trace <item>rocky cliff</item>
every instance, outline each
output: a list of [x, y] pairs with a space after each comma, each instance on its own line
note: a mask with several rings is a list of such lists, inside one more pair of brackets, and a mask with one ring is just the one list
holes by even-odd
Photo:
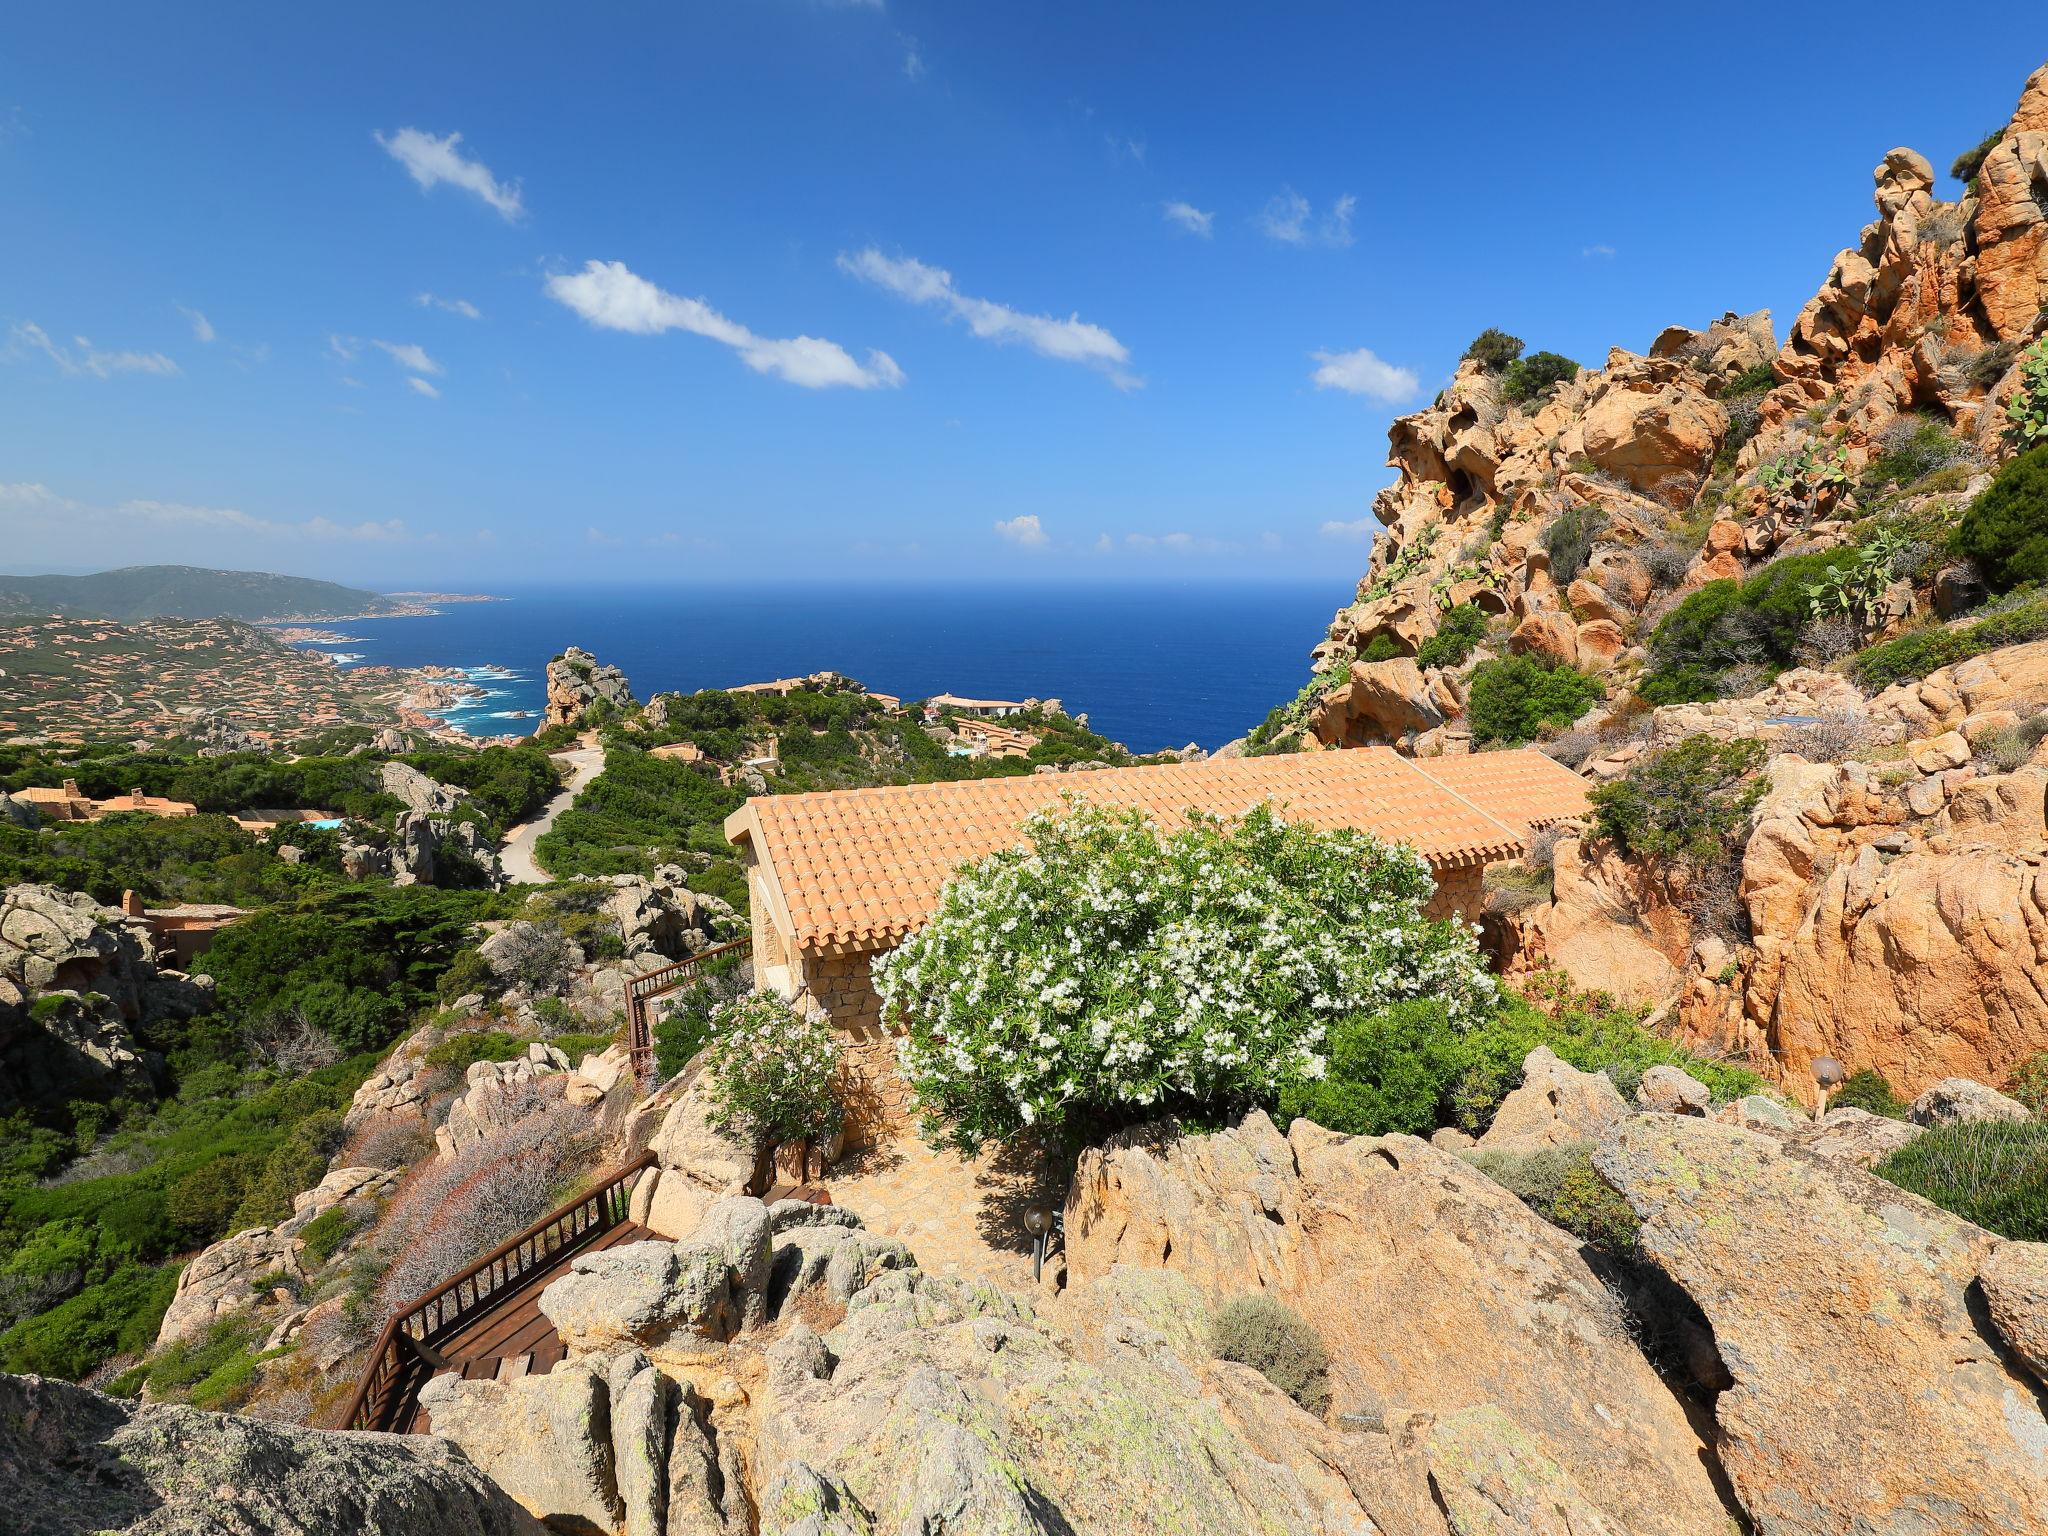
[[541, 728], [559, 725], [578, 726], [592, 709], [600, 706], [612, 712], [629, 711], [636, 705], [625, 674], [616, 666], [599, 664], [591, 653], [572, 645], [547, 665], [547, 696], [541, 720]]
[[[1314, 679], [1276, 735], [1326, 746], [1392, 741], [1421, 753], [1465, 748], [1467, 684], [1476, 659], [1509, 651], [1602, 674], [1613, 706], [1623, 702], [1647, 660], [1642, 641], [1677, 598], [1713, 579], [1740, 576], [1777, 555], [1838, 545], [1859, 508], [1852, 486], [1901, 418], [1938, 420], [1995, 458], [2000, 406], [2016, 384], [2019, 346], [2048, 327], [2048, 65], [2028, 80], [2016, 111], [1959, 203], [1938, 201], [1930, 163], [1912, 149], [1892, 149], [1874, 171], [1877, 217], [1843, 253], [1780, 347], [1767, 314], [1724, 317], [1701, 330], [1670, 326], [1642, 354], [1615, 349], [1602, 366], [1528, 395], [1485, 358], [1469, 358], [1430, 408], [1393, 423], [1389, 461], [1397, 477], [1373, 502], [1381, 524], [1367, 573], [1313, 655]], [[1472, 653], [1442, 662], [1423, 651], [1447, 612], [1467, 604], [1488, 620], [1488, 633]]]

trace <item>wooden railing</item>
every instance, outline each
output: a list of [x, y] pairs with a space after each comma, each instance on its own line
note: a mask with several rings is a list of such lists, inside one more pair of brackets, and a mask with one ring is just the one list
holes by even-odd
[[751, 957], [753, 943], [751, 935], [728, 944], [708, 949], [631, 979], [627, 985], [631, 1066], [643, 1089], [651, 1086], [657, 1073], [650, 1004], [653, 999], [688, 984], [696, 974], [710, 964], [724, 959], [743, 960]]
[[514, 1237], [442, 1285], [406, 1304], [387, 1322], [371, 1352], [368, 1366], [337, 1428], [384, 1431], [398, 1426], [424, 1382], [446, 1363], [436, 1346], [520, 1293], [603, 1234], [626, 1220], [633, 1181], [657, 1160], [651, 1152], [609, 1173], [592, 1188]]

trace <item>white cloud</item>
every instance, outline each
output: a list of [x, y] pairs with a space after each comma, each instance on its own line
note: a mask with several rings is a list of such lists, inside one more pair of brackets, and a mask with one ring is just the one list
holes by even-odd
[[621, 546], [624, 542], [622, 538], [594, 526], [588, 526], [585, 531], [585, 541], [596, 547], [613, 548]]
[[1025, 549], [1036, 549], [1046, 547], [1049, 538], [1041, 526], [1040, 518], [1035, 514], [1025, 514], [993, 523], [994, 531], [1005, 540]]
[[1205, 239], [1212, 237], [1214, 213], [1203, 211], [1184, 201], [1171, 201], [1164, 205], [1163, 214], [1167, 221]]
[[321, 515], [298, 521], [275, 521], [238, 510], [135, 498], [112, 506], [95, 506], [55, 493], [44, 485], [31, 483], [0, 484], [0, 508], [22, 540], [23, 559], [63, 551], [60, 558], [75, 559], [80, 539], [119, 541], [125, 553], [193, 555], [194, 542], [215, 534], [222, 557], [254, 540], [277, 544], [407, 543], [418, 542], [401, 519], [342, 524]]
[[359, 339], [330, 333], [328, 340], [329, 354], [336, 360], [344, 364], [354, 361], [361, 351]]
[[1320, 529], [1322, 535], [1329, 538], [1344, 540], [1364, 539], [1369, 541], [1379, 525], [1375, 518], [1366, 517], [1350, 521], [1329, 520], [1322, 523]]
[[181, 305], [176, 305], [178, 312], [186, 317], [191, 326], [195, 339], [204, 344], [212, 344], [217, 338], [217, 332], [205, 314], [197, 310]]
[[1310, 355], [1319, 364], [1312, 377], [1318, 388], [1336, 389], [1350, 394], [1367, 396], [1387, 404], [1397, 404], [1414, 396], [1419, 386], [1419, 379], [1413, 371], [1387, 363], [1369, 349], [1361, 347], [1347, 352], [1316, 351]]
[[378, 339], [371, 343], [386, 353], [401, 367], [413, 373], [439, 376], [445, 372], [443, 366], [431, 357], [420, 345], [411, 343], [400, 344]]
[[1146, 140], [1114, 132], [1105, 132], [1104, 137], [1111, 159], [1118, 160], [1128, 155], [1131, 160], [1141, 166], [1145, 163], [1147, 151]]
[[807, 336], [785, 339], [763, 338], [710, 307], [704, 300], [673, 296], [619, 263], [592, 260], [578, 273], [549, 275], [545, 285], [547, 294], [599, 328], [650, 336], [677, 329], [713, 340], [734, 349], [749, 368], [807, 388], [848, 387], [864, 389], [901, 386], [904, 373], [887, 353], [871, 350], [864, 365], [835, 342]]
[[108, 351], [97, 348], [86, 337], [73, 337], [74, 350], [56, 344], [39, 325], [32, 322], [15, 324], [10, 334], [9, 356], [18, 355], [25, 351], [41, 352], [65, 374], [76, 376], [88, 375], [103, 379], [126, 373], [140, 373], [161, 376], [177, 375], [181, 370], [174, 361], [162, 353], [125, 350]]
[[372, 136], [404, 168], [424, 191], [444, 182], [474, 194], [508, 221], [516, 221], [525, 213], [519, 183], [501, 183], [481, 161], [465, 158], [458, 148], [462, 135], [453, 132], [442, 139], [408, 126], [387, 137], [379, 131]]
[[1351, 224], [1357, 201], [1355, 195], [1347, 194], [1338, 197], [1327, 213], [1318, 221], [1310, 202], [1290, 186], [1283, 186], [1262, 211], [1256, 221], [1266, 235], [1277, 242], [1300, 247], [1316, 244], [1346, 248], [1355, 242]]
[[906, 51], [903, 68], [905, 76], [913, 82], [925, 77], [927, 69], [918, 40], [913, 36], [899, 34], [899, 41]]
[[405, 382], [417, 393], [431, 399], [441, 399], [441, 391], [426, 379], [418, 376], [409, 376]]
[[440, 309], [471, 320], [482, 319], [481, 312], [472, 302], [459, 298], [446, 298], [427, 292], [420, 292], [414, 301], [419, 307]]
[[1616, 249], [1610, 245], [1602, 243], [1590, 245], [1582, 248], [1581, 257], [1587, 259], [1612, 259], [1616, 254]]
[[933, 305], [966, 322], [974, 336], [1001, 343], [1020, 342], [1046, 357], [1083, 364], [1104, 372], [1121, 389], [1137, 388], [1143, 381], [1128, 372], [1129, 350], [1106, 329], [1073, 316], [1065, 319], [1027, 314], [995, 302], [959, 293], [950, 273], [911, 258], [888, 258], [872, 246], [856, 254], [841, 253], [837, 263], [844, 272], [877, 285], [911, 303]]

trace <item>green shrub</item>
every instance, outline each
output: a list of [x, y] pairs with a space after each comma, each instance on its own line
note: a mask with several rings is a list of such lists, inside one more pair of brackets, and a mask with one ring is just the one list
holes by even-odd
[[1471, 1156], [1474, 1165], [1546, 1218], [1590, 1246], [1623, 1258], [1636, 1254], [1641, 1223], [1626, 1200], [1593, 1169], [1590, 1142], [1529, 1152], [1479, 1151]]
[[1855, 559], [1853, 549], [1790, 556], [1772, 562], [1742, 581], [1726, 579], [1709, 582], [1686, 597], [1658, 625], [1649, 644], [1657, 664], [1638, 691], [1652, 703], [1690, 702], [1719, 696], [1719, 675], [1731, 667], [1747, 665], [1776, 670], [1792, 663], [1799, 639], [1812, 620], [1812, 600], [1806, 588], [1825, 580], [1828, 572]]
[[1955, 537], [1955, 548], [1978, 561], [1993, 592], [2003, 592], [2021, 584], [2048, 581], [2048, 441], [2005, 464], [1988, 488], [1963, 513]]
[[1463, 359], [1475, 361], [1488, 371], [1497, 374], [1503, 372], [1521, 355], [1524, 345], [1523, 341], [1494, 327], [1488, 327], [1473, 340], [1463, 354]]
[[1752, 365], [1723, 386], [1720, 397], [1724, 401], [1735, 396], [1765, 393], [1776, 386], [1775, 371], [1769, 362]]
[[702, 963], [693, 974], [692, 982], [660, 1002], [664, 1011], [653, 1028], [658, 1074], [665, 1081], [684, 1069], [710, 1039], [712, 1017], [720, 1006], [746, 993], [751, 983], [751, 962], [729, 954]]
[[1922, 678], [1939, 669], [1994, 649], [2048, 637], [2048, 597], [2023, 604], [1959, 628], [1937, 626], [1910, 633], [1865, 649], [1850, 664], [1850, 677], [1866, 690], [1876, 691], [1901, 680]]
[[1606, 520], [1597, 507], [1576, 505], [1566, 509], [1550, 525], [1544, 535], [1544, 544], [1550, 560], [1550, 571], [1553, 582], [1561, 589], [1568, 586], [1585, 568]]
[[1449, 1124], [1475, 1134], [1486, 1129], [1501, 1099], [1518, 1084], [1526, 1055], [1541, 1044], [1581, 1071], [1606, 1071], [1627, 1096], [1652, 1064], [1676, 1065], [1702, 1081], [1720, 1102], [1762, 1090], [1762, 1080], [1740, 1065], [1697, 1057], [1640, 1026], [1638, 1012], [1615, 1008], [1604, 1000], [1560, 990], [1549, 1013], [1516, 996], [1486, 1017], [1460, 1026], [1436, 1000], [1412, 1000], [1340, 1020], [1330, 1031], [1326, 1070], [1320, 1078], [1295, 1077], [1284, 1085], [1277, 1100], [1280, 1121], [1304, 1118], [1346, 1135], [1401, 1134], [1423, 1135]]
[[425, 1054], [424, 1060], [428, 1066], [465, 1074], [470, 1066], [480, 1061], [500, 1062], [513, 1060], [525, 1055], [530, 1042], [509, 1032], [497, 1030], [472, 1030], [451, 1035], [430, 1047]]
[[1580, 370], [1580, 364], [1555, 352], [1540, 351], [1525, 357], [1518, 357], [1508, 365], [1503, 376], [1502, 393], [1510, 402], [1521, 404], [1539, 397], [1557, 385], [1574, 379]]
[[572, 1064], [578, 1063], [583, 1055], [601, 1052], [619, 1040], [619, 1031], [615, 1030], [609, 1033], [578, 1031], [566, 1031], [551, 1035], [548, 1043], [568, 1057]]
[[0, 1336], [0, 1369], [15, 1373], [33, 1373], [76, 1381], [115, 1353], [142, 1353], [151, 1347], [175, 1291], [180, 1265], [153, 1266], [124, 1265], [103, 1282], [89, 1287], [50, 1310], [15, 1325]]
[[443, 1002], [450, 1002], [472, 993], [489, 998], [500, 989], [488, 963], [476, 947], [464, 947], [457, 953], [437, 984], [437, 994]]
[[1624, 777], [1589, 791], [1595, 829], [1624, 853], [1671, 861], [1707, 863], [1723, 857], [1768, 786], [1757, 773], [1765, 758], [1764, 746], [1752, 737], [1723, 742], [1697, 734], [1633, 764]]
[[1851, 1107], [1889, 1118], [1900, 1118], [1906, 1106], [1882, 1073], [1873, 1068], [1864, 1068], [1850, 1074], [1829, 1099], [1829, 1108]]
[[1393, 636], [1384, 631], [1375, 635], [1361, 652], [1358, 659], [1364, 662], [1373, 663], [1395, 659], [1403, 654], [1400, 644]]
[[1468, 712], [1475, 743], [1522, 743], [1533, 739], [1546, 729], [1564, 729], [1605, 696], [1601, 682], [1563, 663], [1551, 669], [1527, 656], [1510, 656], [1483, 661], [1470, 676]]
[[1329, 1408], [1328, 1353], [1314, 1329], [1298, 1313], [1272, 1297], [1256, 1294], [1234, 1298], [1219, 1309], [1211, 1320], [1209, 1344], [1214, 1357], [1253, 1367], [1307, 1411], [1320, 1415]]
[[965, 1149], [1023, 1134], [1076, 1147], [1120, 1126], [1175, 1113], [1209, 1121], [1272, 1100], [1289, 1077], [1317, 1075], [1331, 1024], [1414, 996], [1436, 997], [1460, 1023], [1490, 1011], [1496, 994], [1469, 926], [1424, 918], [1434, 884], [1419, 854], [1351, 830], [1322, 832], [1259, 805], [1235, 822], [1199, 816], [1165, 833], [1136, 811], [1070, 802], [1026, 821], [1027, 847], [999, 852], [957, 873], [943, 889], [933, 919], [873, 969], [886, 1016], [907, 1026], [901, 1056], [930, 1136]]
[[1487, 632], [1487, 617], [1481, 610], [1471, 603], [1461, 603], [1448, 608], [1440, 615], [1436, 631], [1420, 644], [1415, 658], [1419, 667], [1453, 668], [1462, 665]]
[[212, 1242], [228, 1234], [231, 1222], [259, 1168], [259, 1160], [247, 1154], [234, 1154], [192, 1170], [170, 1186], [166, 1194], [167, 1214], [189, 1241], [199, 1245]]
[[1879, 1176], [2001, 1237], [2032, 1242], [2048, 1241], [2048, 1122], [1987, 1122], [1935, 1126], [1885, 1159], [1872, 1170]]
[[326, 1263], [362, 1224], [344, 1205], [337, 1204], [313, 1219], [300, 1232], [305, 1257], [315, 1266]]
[[2020, 1102], [2036, 1115], [2048, 1115], [2048, 1050], [2030, 1055], [2013, 1069], [2005, 1090], [2009, 1096]]
[[1950, 173], [1955, 180], [1967, 185], [1975, 181], [1984, 160], [2004, 137], [2005, 129], [2001, 127], [1995, 129], [1976, 145], [1960, 154], [1952, 163]]

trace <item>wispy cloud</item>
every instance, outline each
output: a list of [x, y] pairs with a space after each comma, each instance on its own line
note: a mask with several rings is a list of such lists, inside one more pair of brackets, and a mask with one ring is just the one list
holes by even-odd
[[994, 531], [1004, 540], [1020, 547], [1030, 549], [1044, 548], [1048, 542], [1048, 537], [1041, 524], [1039, 516], [1035, 514], [1025, 514], [993, 523]]
[[44, 535], [55, 541], [48, 548], [65, 550], [74, 559], [80, 538], [121, 540], [124, 548], [150, 554], [166, 548], [191, 554], [190, 540], [219, 534], [223, 552], [235, 546], [228, 541], [260, 540], [275, 543], [409, 543], [417, 540], [401, 519], [344, 524], [322, 516], [295, 521], [272, 520], [237, 510], [148, 499], [131, 499], [112, 506], [93, 505], [56, 493], [40, 483], [0, 483], [0, 509], [28, 552], [42, 551]]
[[906, 34], [899, 34], [898, 40], [905, 50], [903, 69], [906, 78], [915, 81], [923, 79], [928, 71], [917, 38]]
[[629, 270], [623, 263], [590, 260], [581, 272], [548, 276], [546, 293], [598, 328], [650, 336], [677, 329], [713, 340], [733, 349], [749, 368], [806, 388], [849, 387], [863, 389], [898, 387], [904, 382], [903, 372], [886, 352], [869, 351], [865, 365], [833, 341], [805, 336], [786, 339], [764, 338], [712, 308], [704, 300], [675, 296]]
[[1188, 232], [1206, 239], [1212, 237], [1214, 213], [1202, 211], [1185, 201], [1170, 201], [1163, 206], [1163, 216], [1169, 222]]
[[1328, 520], [1321, 524], [1320, 533], [1325, 537], [1346, 541], [1359, 540], [1370, 540], [1379, 525], [1376, 519], [1368, 516], [1349, 521]]
[[519, 182], [502, 182], [479, 160], [465, 157], [458, 147], [462, 136], [452, 132], [442, 139], [408, 126], [387, 137], [380, 131], [372, 136], [411, 176], [424, 191], [444, 182], [473, 194], [510, 222], [520, 219], [525, 212]]
[[371, 344], [384, 352], [403, 369], [415, 374], [439, 376], [445, 373], [444, 367], [427, 353], [422, 346], [415, 343], [396, 343], [376, 338]]
[[1122, 543], [1125, 549], [1141, 554], [1162, 553], [1177, 555], [1218, 554], [1236, 550], [1236, 545], [1213, 537], [1193, 534], [1185, 531], [1173, 531], [1158, 535], [1136, 532], [1125, 533]]
[[1141, 166], [1145, 164], [1147, 153], [1146, 140], [1117, 132], [1105, 132], [1104, 140], [1112, 160], [1120, 160], [1126, 157]]
[[11, 327], [9, 351], [11, 357], [33, 352], [46, 356], [63, 374], [108, 379], [117, 375], [135, 373], [162, 376], [176, 375], [181, 371], [176, 363], [163, 353], [126, 350], [102, 350], [84, 336], [76, 336], [70, 349], [55, 343], [40, 326], [32, 322], [22, 322]]
[[1603, 243], [1584, 246], [1580, 252], [1583, 259], [1612, 259], [1617, 253], [1613, 246]]
[[198, 310], [180, 304], [173, 307], [187, 319], [196, 340], [204, 344], [212, 344], [217, 338], [216, 329], [205, 314]]
[[443, 297], [427, 292], [420, 292], [414, 300], [419, 307], [439, 309], [472, 320], [481, 320], [482, 314], [478, 307], [466, 299]]
[[1271, 239], [1279, 243], [1300, 247], [1316, 244], [1333, 247], [1347, 247], [1355, 242], [1351, 227], [1356, 204], [1356, 197], [1348, 193], [1339, 197], [1319, 220], [1310, 201], [1289, 186], [1283, 186], [1260, 213], [1256, 221], [1261, 230]]
[[975, 336], [1000, 343], [1020, 343], [1046, 357], [1083, 364], [1104, 372], [1119, 389], [1136, 388], [1143, 382], [1127, 370], [1129, 351], [1111, 332], [1074, 315], [1065, 319], [1028, 314], [997, 302], [961, 294], [950, 273], [912, 258], [890, 258], [871, 247], [854, 254], [840, 253], [837, 265], [848, 274], [876, 285], [911, 303], [934, 306], [965, 322]]
[[605, 548], [614, 548], [622, 546], [624, 542], [622, 538], [607, 531], [594, 526], [588, 526], [585, 531], [585, 542], [593, 546]]
[[441, 391], [433, 384], [426, 379], [415, 375], [407, 378], [406, 382], [416, 393], [431, 399], [441, 399]]
[[1397, 404], [1413, 397], [1419, 386], [1419, 379], [1413, 371], [1384, 362], [1371, 349], [1362, 347], [1346, 352], [1317, 351], [1310, 355], [1318, 364], [1312, 376], [1318, 389], [1336, 389], [1350, 394], [1366, 396], [1388, 404]]

